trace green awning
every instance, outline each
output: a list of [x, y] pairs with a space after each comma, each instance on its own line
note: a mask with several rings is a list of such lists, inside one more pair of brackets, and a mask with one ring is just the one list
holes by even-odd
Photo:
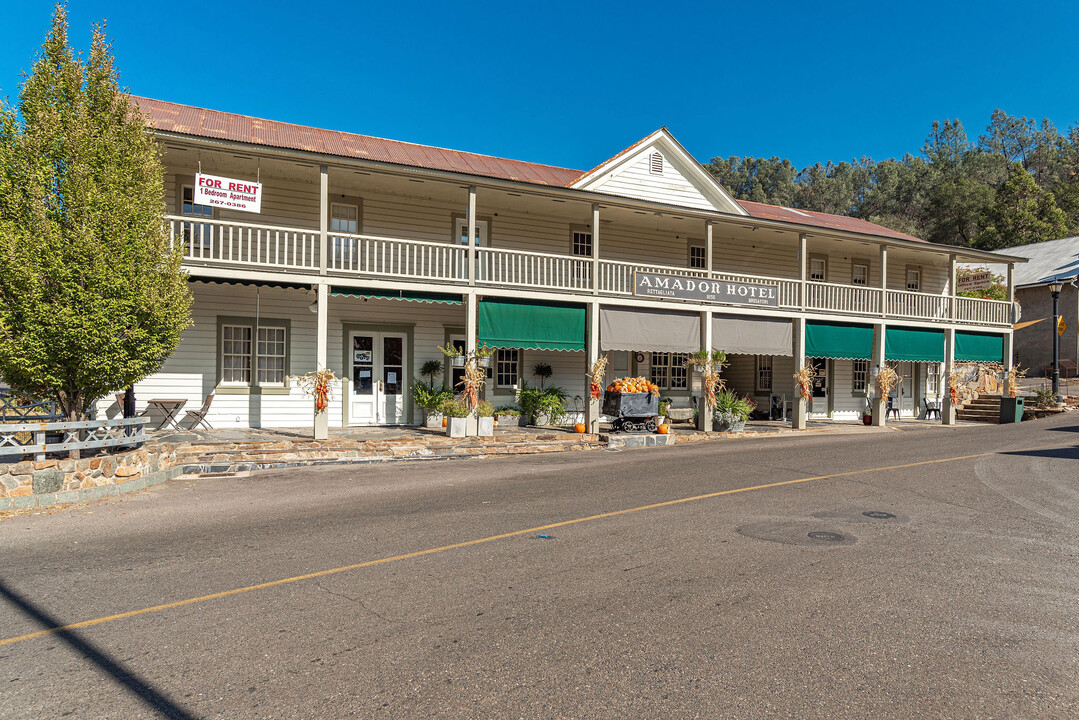
[[956, 331], [955, 336], [955, 361], [960, 362], [990, 362], [999, 364], [1003, 362], [1003, 336], [994, 334], [985, 334], [962, 331]]
[[891, 361], [936, 362], [943, 362], [945, 358], [945, 332], [938, 330], [930, 330], [887, 326], [885, 333], [885, 359]]
[[363, 288], [331, 287], [330, 295], [420, 302], [429, 303], [462, 304], [463, 300], [460, 294], [451, 294], [415, 291]]
[[494, 347], [548, 350], [583, 351], [585, 347], [586, 314], [584, 308], [579, 306], [518, 303], [510, 301], [481, 301], [478, 305], [478, 340]]
[[806, 323], [806, 334], [805, 353], [806, 357], [841, 359], [871, 359], [874, 332], [872, 326], [856, 325], [810, 321]]

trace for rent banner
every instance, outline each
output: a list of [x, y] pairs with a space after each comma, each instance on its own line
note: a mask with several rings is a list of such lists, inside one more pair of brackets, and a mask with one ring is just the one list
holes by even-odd
[[210, 206], [255, 213], [260, 213], [261, 209], [262, 191], [261, 183], [234, 179], [199, 173], [195, 177], [195, 203]]

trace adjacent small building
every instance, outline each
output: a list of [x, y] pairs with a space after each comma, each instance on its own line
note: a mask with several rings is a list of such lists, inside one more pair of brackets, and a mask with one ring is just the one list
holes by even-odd
[[[1058, 303], [1059, 312], [1066, 327], [1060, 338], [1060, 357], [1062, 364], [1072, 369], [1060, 372], [1062, 377], [1066, 374], [1074, 375], [1076, 364], [1079, 360], [1079, 290], [1075, 281], [1079, 273], [1079, 236], [1003, 249], [998, 252], [1011, 257], [1023, 257], [1029, 259], [1027, 263], [1014, 266], [1015, 297], [1021, 308], [1021, 316], [1014, 332], [1014, 362], [1027, 369], [1030, 376], [1051, 376], [1053, 355], [1053, 304], [1048, 285], [1053, 282], [1064, 282]], [[1005, 265], [990, 265], [990, 269], [999, 273], [1005, 272]]]
[[[685, 408], [699, 391], [699, 379], [685, 367], [688, 353], [713, 348], [728, 352], [727, 385], [767, 408], [773, 399], [797, 400], [793, 374], [808, 361], [816, 372], [810, 417], [858, 417], [865, 406], [875, 367], [895, 363], [904, 379], [895, 404], [906, 417], [921, 414], [924, 399], [945, 396], [944, 378], [952, 361], [1006, 363], [1011, 356], [1012, 303], [955, 296], [956, 264], [999, 262], [1003, 257], [968, 248], [938, 245], [859, 219], [735, 200], [663, 127], [589, 170], [570, 169], [272, 121], [137, 97], [164, 152], [168, 232], [182, 250], [194, 297], [193, 324], [160, 372], [135, 386], [140, 408], [154, 397], [184, 399], [193, 407], [214, 394], [208, 420], [215, 426], [312, 426], [312, 401], [298, 388], [297, 376], [328, 367], [340, 378], [327, 415], [331, 426], [408, 424], [420, 421], [408, 390], [424, 361], [444, 359], [439, 346], [470, 350], [483, 343], [496, 349], [484, 394], [496, 405], [511, 405], [537, 364], [547, 364], [572, 399], [569, 408], [597, 423], [596, 405], [589, 403], [587, 369], [602, 354], [609, 358], [607, 378], [644, 375]], [[456, 385], [461, 371], [446, 368], [445, 384]]]

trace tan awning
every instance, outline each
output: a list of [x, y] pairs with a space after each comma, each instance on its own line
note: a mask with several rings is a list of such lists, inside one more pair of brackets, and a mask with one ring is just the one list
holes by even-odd
[[792, 321], [787, 319], [758, 318], [713, 314], [712, 341], [713, 349], [722, 350], [730, 354], [792, 356]]
[[600, 309], [600, 350], [619, 350], [690, 353], [701, 349], [700, 328], [700, 315], [674, 312], [606, 307]]

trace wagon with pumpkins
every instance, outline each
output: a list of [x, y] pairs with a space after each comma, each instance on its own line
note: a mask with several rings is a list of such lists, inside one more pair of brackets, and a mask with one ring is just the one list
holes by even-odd
[[659, 388], [642, 377], [615, 381], [606, 388], [601, 411], [612, 419], [612, 432], [643, 433], [656, 432], [657, 426], [655, 421], [659, 407]]

